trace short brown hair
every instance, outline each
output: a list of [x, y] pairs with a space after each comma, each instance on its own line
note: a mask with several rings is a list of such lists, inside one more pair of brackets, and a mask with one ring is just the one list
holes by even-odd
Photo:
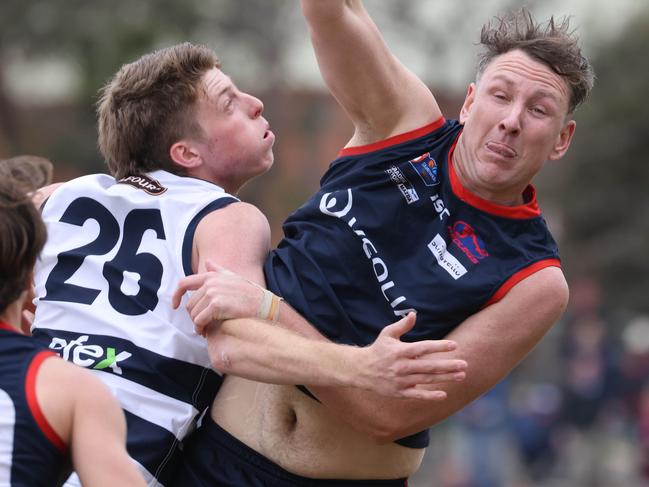
[[4, 313], [7, 307], [19, 298], [24, 289], [31, 274], [37, 258], [41, 251], [46, 239], [46, 229], [38, 211], [31, 200], [12, 178], [3, 178], [0, 183], [0, 313]]
[[31, 192], [52, 182], [53, 172], [53, 164], [47, 159], [42, 157], [30, 155], [20, 155], [10, 158], [0, 160], [0, 177], [5, 178], [9, 177], [25, 192]]
[[520, 49], [532, 58], [545, 64], [565, 80], [570, 89], [569, 112], [573, 112], [587, 97], [594, 84], [594, 74], [592, 66], [582, 53], [579, 44], [579, 40], [569, 26], [569, 18], [564, 18], [556, 23], [553, 16], [544, 24], [537, 23], [527, 9], [521, 9], [501, 18], [496, 18], [482, 27], [480, 44], [485, 47], [478, 62], [478, 78], [495, 57], [516, 49]]
[[108, 84], [101, 89], [98, 105], [98, 121], [99, 147], [111, 172], [117, 179], [157, 169], [163, 169], [178, 174], [184, 174], [183, 169], [172, 161], [169, 152], [171, 145], [185, 136], [200, 136], [202, 132], [194, 117], [195, 104], [202, 91], [201, 78], [209, 70], [220, 65], [216, 53], [205, 47], [185, 43], [156, 51], [122, 67]]

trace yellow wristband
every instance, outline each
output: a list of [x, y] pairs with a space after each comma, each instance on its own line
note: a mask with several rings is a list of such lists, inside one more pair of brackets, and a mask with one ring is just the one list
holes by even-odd
[[266, 320], [276, 322], [278, 321], [280, 308], [280, 303], [282, 299], [273, 293], [263, 288], [263, 293], [262, 300], [256, 317]]
[[273, 322], [277, 322], [279, 317], [280, 307], [281, 298], [274, 294], [272, 294], [271, 306], [268, 314], [267, 319]]

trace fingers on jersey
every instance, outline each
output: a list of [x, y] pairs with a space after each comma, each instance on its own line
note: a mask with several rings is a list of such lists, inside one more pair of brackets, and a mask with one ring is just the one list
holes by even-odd
[[374, 343], [366, 348], [369, 355], [369, 365], [363, 369], [368, 375], [360, 380], [374, 381], [369, 388], [375, 390], [384, 395], [390, 396], [439, 400], [446, 398], [446, 393], [428, 388], [422, 389], [418, 385], [465, 380], [466, 361], [443, 355], [456, 349], [456, 343], [448, 340], [429, 340], [411, 343], [401, 342], [399, 338], [414, 327], [416, 316], [410, 312], [406, 317], [384, 328]]
[[[186, 277], [180, 280], [172, 299], [172, 304], [177, 308], [180, 304], [183, 295], [189, 291], [193, 291], [187, 300], [185, 306], [195, 324], [196, 332], [204, 336], [206, 327], [215, 321], [219, 322], [226, 319], [254, 317], [258, 315], [263, 296], [267, 294], [273, 296], [260, 286], [226, 269], [208, 261], [205, 272]], [[276, 302], [273, 311], [278, 311]]]
[[172, 305], [174, 309], [177, 309], [181, 302], [182, 297], [186, 292], [195, 290], [199, 288], [203, 283], [208, 276], [205, 274], [197, 274], [188, 276], [180, 280], [176, 289], [172, 297]]

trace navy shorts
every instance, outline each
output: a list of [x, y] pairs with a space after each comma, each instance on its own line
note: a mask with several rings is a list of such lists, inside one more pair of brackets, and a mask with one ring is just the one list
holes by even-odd
[[292, 474], [261, 455], [228, 433], [207, 416], [201, 427], [186, 440], [181, 464], [175, 481], [171, 486], [178, 487], [353, 487], [359, 486], [372, 487], [407, 487], [407, 479], [385, 480], [349, 480], [327, 479], [311, 479]]

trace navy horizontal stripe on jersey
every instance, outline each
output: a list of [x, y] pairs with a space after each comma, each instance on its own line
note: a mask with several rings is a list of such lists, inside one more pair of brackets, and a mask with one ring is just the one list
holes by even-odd
[[[126, 352], [132, 355], [119, 364], [123, 374], [114, 374], [121, 377], [193, 406], [200, 411], [210, 405], [223, 379], [211, 369], [161, 355], [144, 348], [139, 347], [128, 340], [110, 336], [73, 332], [43, 328], [36, 328], [33, 336], [43, 344], [63, 356], [63, 350], [52, 348], [53, 339], [62, 339], [69, 343], [82, 337], [89, 337], [83, 344], [88, 345], [97, 345], [106, 350], [111, 347], [117, 353]], [[107, 373], [115, 373], [110, 367], [96, 368], [102, 359], [99, 357], [94, 364], [87, 368], [103, 371]], [[70, 352], [74, 353], [73, 347]]]

